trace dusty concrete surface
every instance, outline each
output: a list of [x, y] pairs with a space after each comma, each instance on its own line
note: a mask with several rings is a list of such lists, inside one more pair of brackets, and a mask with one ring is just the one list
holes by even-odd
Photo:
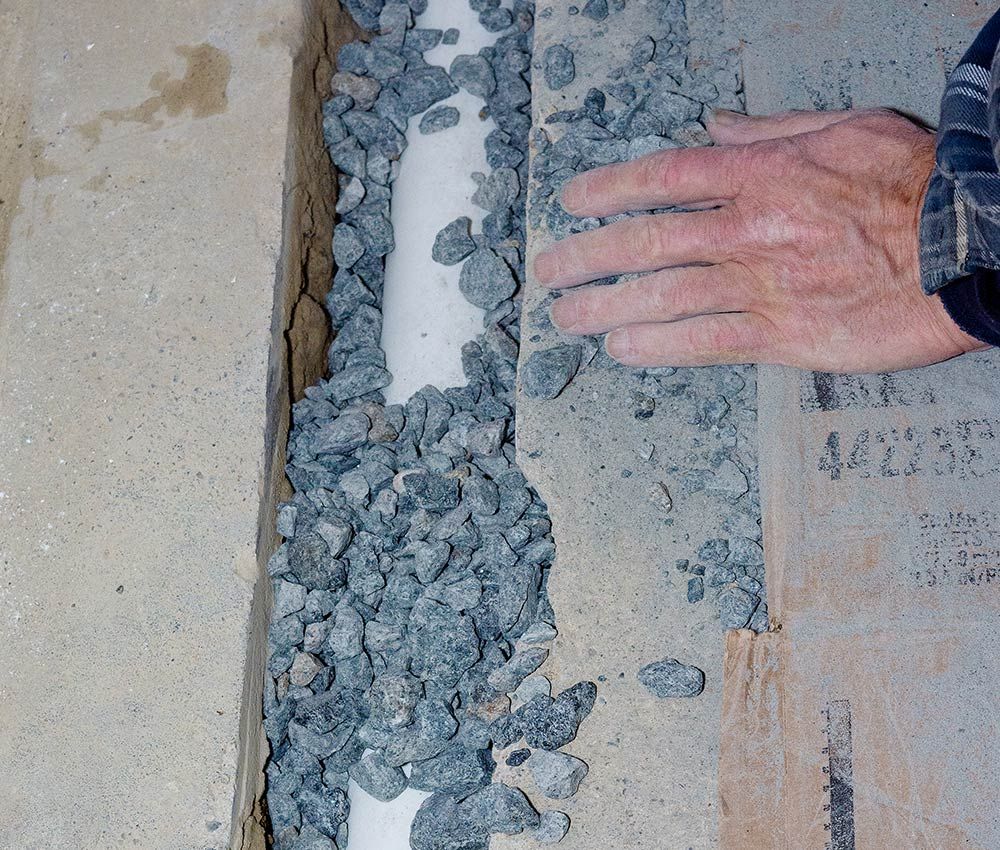
[[[85, 0], [68, 9], [49, 0], [15, 0], [0, 11], [0, 166], [0, 256], [4, 260], [0, 322], [0, 764], [0, 847], [24, 849], [217, 848], [233, 845], [262, 846], [261, 830], [242, 826], [253, 805], [260, 773], [259, 694], [266, 595], [255, 580], [272, 541], [269, 504], [279, 486], [289, 371], [285, 335], [297, 304], [328, 274], [327, 241], [310, 199], [329, 201], [329, 174], [307, 180], [301, 172], [322, 147], [306, 117], [317, 93], [291, 98], [292, 86], [323, 85], [328, 35], [337, 28], [309, 3], [230, 0], [144, 4]], [[296, 387], [310, 382], [318, 339], [302, 334]]]
[[[548, 587], [560, 632], [545, 669], [558, 689], [586, 679], [598, 682], [597, 706], [566, 751], [587, 761], [590, 771], [575, 797], [555, 805], [536, 794], [535, 805], [565, 810], [573, 825], [560, 846], [572, 850], [625, 846], [637, 850], [710, 850], [717, 843], [717, 769], [723, 636], [713, 603], [688, 604], [685, 593], [688, 575], [674, 569], [676, 559], [691, 558], [705, 539], [728, 536], [722, 522], [730, 513], [716, 495], [685, 484], [685, 473], [718, 446], [713, 436], [695, 425], [680, 375], [677, 398], [659, 398], [652, 418], [637, 418], [633, 384], [619, 372], [591, 366], [556, 399], [548, 402], [518, 395], [518, 460], [549, 506], [558, 552]], [[632, 1], [601, 24], [568, 12], [568, 3], [539, 3], [539, 11], [551, 6], [551, 17], [536, 16], [534, 123], [557, 137], [561, 126], [543, 123], [553, 111], [578, 107], [590, 86], [607, 87], [610, 68], [626, 61], [633, 44], [651, 30], [662, 3]], [[699, 698], [657, 700], [638, 683], [636, 673], [643, 664], [673, 656], [706, 671], [706, 689]], [[560, 335], [544, 320], [546, 295], [529, 273], [522, 324], [521, 364], [534, 351], [558, 343]], [[537, 67], [546, 45], [565, 42], [575, 53], [576, 81], [556, 93], [548, 90]], [[553, 238], [544, 227], [529, 231], [529, 258]], [[668, 487], [674, 506], [668, 513], [649, 494], [662, 483]], [[501, 850], [530, 847], [527, 839], [496, 836], [493, 843]], [[726, 370], [701, 375], [708, 386], [716, 375], [721, 389]], [[687, 17], [698, 11], [711, 14], [710, 4], [690, 4]], [[753, 399], [752, 371], [742, 392]], [[753, 422], [739, 426], [753, 441]], [[692, 31], [709, 32], [696, 21]]]

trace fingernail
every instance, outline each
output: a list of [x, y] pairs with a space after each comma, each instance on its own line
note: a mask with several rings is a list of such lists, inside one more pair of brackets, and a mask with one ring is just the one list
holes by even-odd
[[559, 269], [559, 263], [554, 251], [547, 250], [537, 254], [534, 264], [535, 276], [541, 284], [547, 285], [554, 281], [558, 275]]
[[714, 109], [710, 116], [710, 120], [714, 123], [725, 126], [736, 124], [746, 119], [746, 116], [736, 112], [724, 109]]
[[629, 356], [629, 332], [627, 328], [621, 328], [607, 334], [605, 341], [605, 349], [608, 355], [614, 359], [622, 362]]
[[567, 297], [558, 298], [552, 305], [550, 309], [550, 315], [553, 322], [559, 329], [564, 330], [570, 329], [576, 325], [578, 318], [578, 309], [575, 298]]
[[565, 210], [570, 213], [584, 208], [587, 202], [588, 192], [587, 180], [583, 177], [577, 177], [570, 181], [565, 187], [562, 193], [561, 203]]

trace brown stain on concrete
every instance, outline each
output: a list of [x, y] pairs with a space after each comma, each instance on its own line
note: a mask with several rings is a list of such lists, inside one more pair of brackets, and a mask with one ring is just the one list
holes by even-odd
[[44, 140], [36, 136], [32, 136], [28, 143], [29, 156], [32, 172], [37, 182], [51, 176], [64, 174], [65, 170], [47, 158], [45, 152], [47, 146]]
[[34, 74], [29, 71], [33, 58], [34, 38], [38, 17], [38, 4], [32, 0], [14, 0], [14, 2], [0, 5], [0, 89], [0, 306], [4, 301], [6, 288], [3, 272], [13, 222], [20, 210], [22, 187], [32, 170], [30, 159], [31, 148], [28, 143], [30, 113], [33, 94]]
[[150, 79], [149, 88], [158, 93], [129, 108], [102, 110], [97, 118], [77, 125], [76, 129], [93, 145], [100, 141], [104, 120], [116, 124], [131, 122], [143, 124], [154, 130], [161, 128], [165, 122], [161, 113], [174, 118], [189, 110], [196, 120], [223, 113], [228, 109], [227, 91], [232, 72], [232, 63], [227, 53], [207, 43], [193, 46], [177, 46], [174, 51], [187, 61], [184, 77], [175, 78], [167, 71], [157, 71]]
[[92, 177], [81, 185], [82, 189], [93, 192], [101, 192], [105, 190], [107, 183], [111, 176], [109, 172], [105, 171]]

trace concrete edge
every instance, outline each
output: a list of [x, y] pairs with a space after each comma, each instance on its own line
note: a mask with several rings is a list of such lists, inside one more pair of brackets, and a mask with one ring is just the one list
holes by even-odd
[[230, 845], [231, 850], [263, 850], [267, 845], [268, 824], [264, 800], [265, 782], [264, 767], [269, 751], [263, 730], [262, 697], [272, 596], [266, 570], [267, 561], [282, 541], [275, 528], [276, 505], [292, 493], [283, 469], [292, 403], [325, 373], [330, 331], [323, 301], [333, 277], [332, 238], [336, 192], [335, 174], [325, 147], [322, 130], [322, 102], [329, 94], [329, 85], [337, 50], [346, 42], [360, 37], [356, 26], [337, 1], [301, 0], [298, 19], [287, 23], [284, 39], [294, 59], [290, 87], [282, 220], [282, 242], [276, 271], [267, 385], [267, 427], [261, 464], [256, 552], [258, 569], [250, 613], [245, 679], [241, 709], [239, 753]]

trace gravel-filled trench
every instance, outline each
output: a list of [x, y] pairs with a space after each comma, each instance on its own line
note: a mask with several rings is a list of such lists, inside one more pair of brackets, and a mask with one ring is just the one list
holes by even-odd
[[[545, 589], [555, 550], [547, 509], [514, 462], [515, 402], [529, 181], [533, 188], [532, 216], [548, 216], [553, 233], [599, 224], [571, 221], [557, 210], [557, 187], [578, 170], [702, 139], [694, 130], [704, 104], [719, 98], [719, 89], [656, 98], [657, 73], [687, 79], [685, 31], [669, 20], [684, 17], [684, 4], [664, 1], [666, 27], [639, 42], [615, 92], [592, 89], [578, 109], [554, 117], [570, 128], [555, 145], [536, 129], [534, 165], [529, 176], [533, 4], [523, 1], [469, 0], [482, 26], [498, 36], [492, 47], [456, 58], [448, 70], [425, 63], [424, 53], [459, 34], [414, 25], [428, 1], [345, 0], [358, 25], [378, 35], [342, 48], [324, 116], [324, 135], [340, 180], [333, 254], [337, 271], [325, 305], [336, 335], [328, 353], [328, 375], [294, 405], [286, 468], [296, 494], [279, 509], [278, 531], [286, 540], [268, 564], [275, 591], [263, 709], [271, 752], [266, 805], [278, 850], [348, 850], [349, 780], [377, 800], [390, 801], [409, 788], [430, 793], [410, 827], [413, 850], [486, 850], [492, 834], [529, 832], [539, 843], [558, 843], [571, 826], [557, 802], [572, 795], [587, 775], [587, 764], [565, 751], [594, 705], [598, 686], [586, 680], [556, 694], [538, 670], [547, 659], [558, 625]], [[491, 172], [478, 176], [473, 203], [487, 212], [478, 233], [464, 216], [447, 225], [427, 249], [443, 265], [461, 264], [460, 292], [484, 312], [483, 333], [461, 349], [466, 384], [449, 388], [423, 387], [404, 404], [386, 404], [382, 391], [390, 382], [381, 341], [385, 257], [395, 248], [389, 203], [412, 119], [424, 134], [445, 133], [460, 119], [456, 109], [440, 103], [460, 88], [483, 100], [482, 118], [494, 121], [484, 147]], [[679, 569], [691, 572], [687, 598], [697, 604], [709, 586], [718, 598], [723, 626], [767, 627], [754, 469], [737, 468], [738, 534], [704, 542]], [[692, 370], [626, 371], [637, 390], [637, 418], [663, 394], [688, 393], [719, 442], [718, 470], [737, 440], [725, 438], [730, 404], [752, 380], [752, 370], [725, 370], [716, 391]], [[521, 374], [523, 392], [535, 398], [556, 398], [582, 368], [616, 368], [589, 339], [533, 353]], [[639, 679], [664, 698], [697, 696], [704, 681], [700, 671], [673, 659], [653, 659]], [[572, 51], [549, 48], [539, 64], [551, 89], [565, 85], [574, 75]], [[533, 786], [522, 790], [493, 779], [499, 761], [528, 767]], [[603, 21], [625, 0], [589, 0], [577, 12]]]

